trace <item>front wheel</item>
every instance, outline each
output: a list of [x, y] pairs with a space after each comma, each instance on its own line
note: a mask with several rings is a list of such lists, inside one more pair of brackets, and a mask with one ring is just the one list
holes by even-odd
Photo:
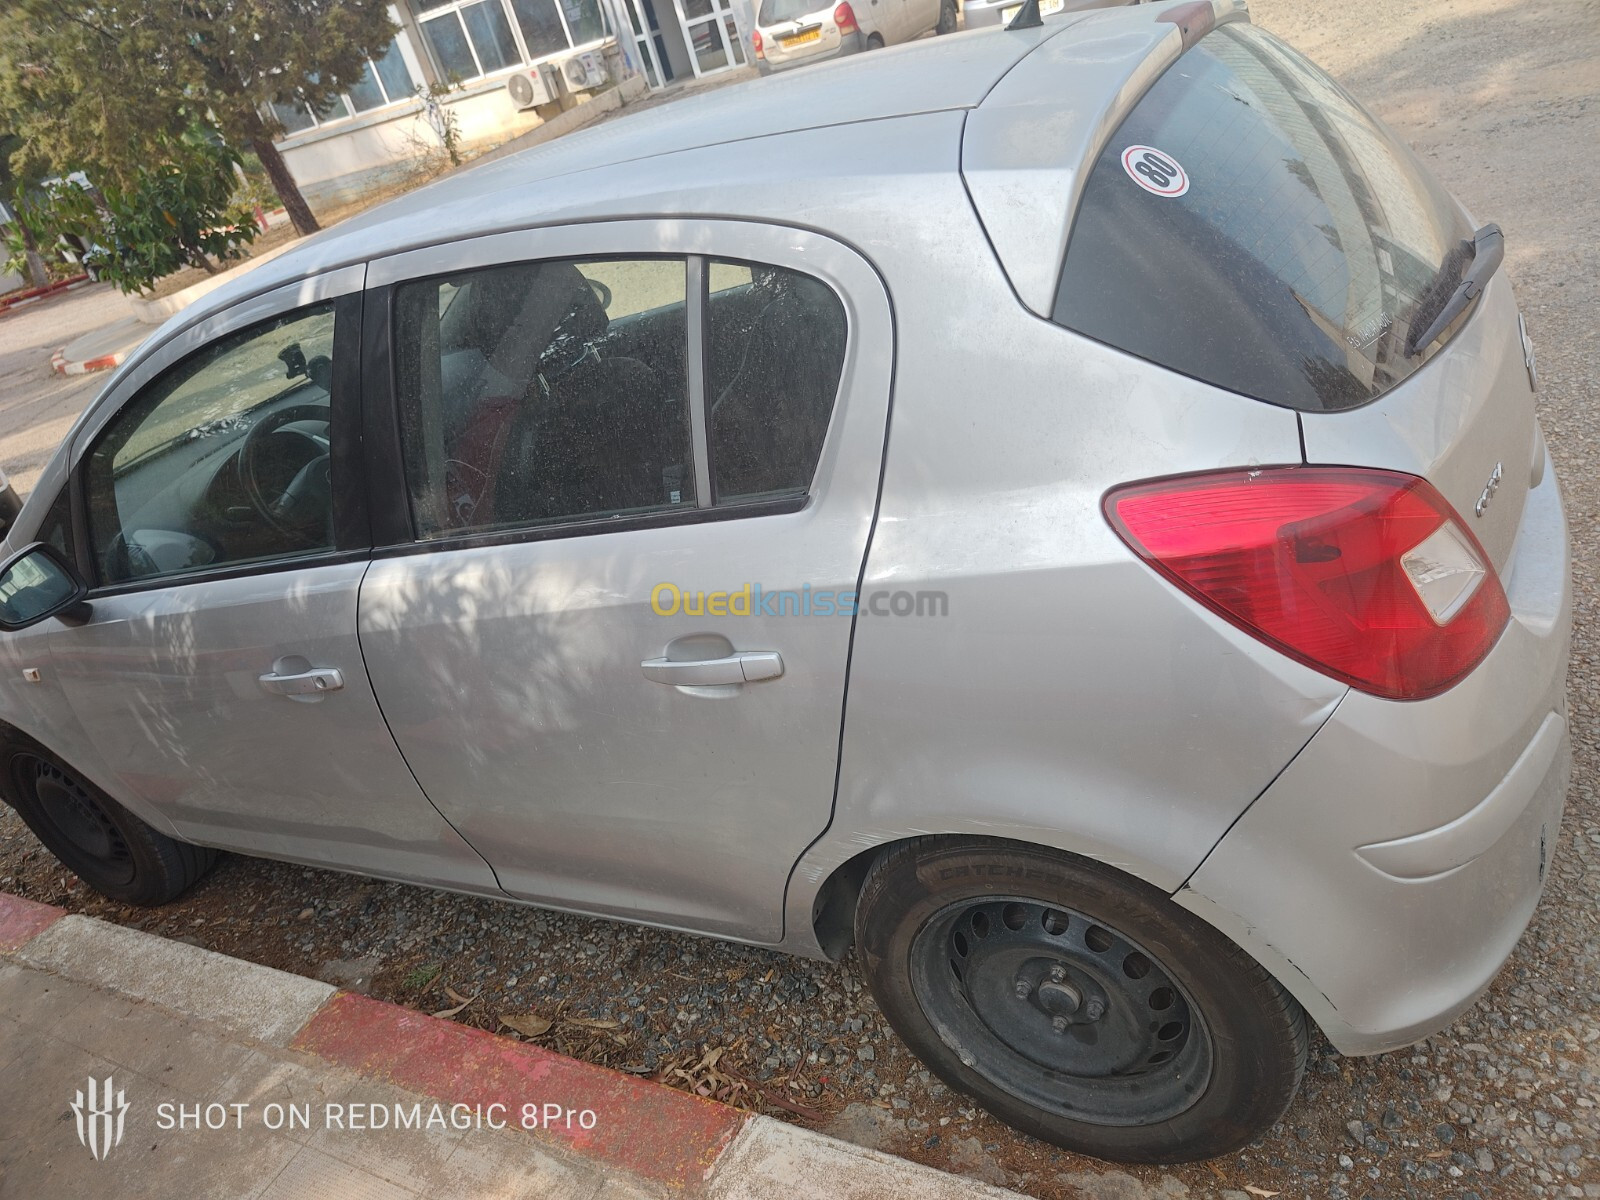
[[1103, 865], [1056, 852], [1008, 843], [925, 838], [895, 849], [878, 862], [865, 882], [856, 915], [857, 949], [872, 993], [897, 1032], [938, 1076], [1013, 1127], [1069, 1150], [1118, 1161], [1164, 1163], [1209, 1158], [1238, 1149], [1269, 1129], [1288, 1107], [1303, 1074], [1308, 1044], [1305, 1014], [1280, 985], [1227, 940], [1158, 891]]
[[65, 866], [95, 890], [112, 899], [143, 906], [161, 905], [177, 897], [201, 878], [215, 862], [217, 851], [175, 841], [143, 822], [44, 748], [19, 737], [0, 749], [0, 781], [5, 787], [5, 797], [47, 849]]
[[940, 17], [935, 31], [939, 36], [955, 32], [957, 27], [957, 5], [956, 0], [941, 0]]

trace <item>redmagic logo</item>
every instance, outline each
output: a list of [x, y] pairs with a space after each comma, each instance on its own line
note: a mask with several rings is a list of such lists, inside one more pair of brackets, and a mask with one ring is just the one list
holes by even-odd
[[122, 1141], [126, 1114], [129, 1106], [123, 1091], [114, 1088], [113, 1077], [109, 1075], [101, 1082], [90, 1076], [87, 1081], [87, 1090], [78, 1090], [70, 1107], [76, 1119], [76, 1128], [78, 1139], [97, 1161], [101, 1161]]

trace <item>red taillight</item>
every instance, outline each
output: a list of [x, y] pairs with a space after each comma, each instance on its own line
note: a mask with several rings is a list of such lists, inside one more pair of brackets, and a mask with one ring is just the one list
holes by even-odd
[[752, 40], [753, 50], [756, 58], [760, 59], [764, 59], [763, 38], [758, 28], [752, 35]]
[[851, 6], [848, 2], [840, 2], [833, 11], [833, 19], [841, 34], [853, 33], [858, 31], [858, 25]]
[[1456, 683], [1484, 658], [1509, 620], [1509, 606], [1492, 562], [1446, 500], [1427, 482], [1414, 476], [1378, 470], [1325, 467], [1282, 467], [1199, 475], [1117, 487], [1104, 498], [1104, 513], [1120, 536], [1152, 566], [1227, 620], [1292, 657], [1364, 691], [1392, 699], [1420, 699], [1440, 693]]

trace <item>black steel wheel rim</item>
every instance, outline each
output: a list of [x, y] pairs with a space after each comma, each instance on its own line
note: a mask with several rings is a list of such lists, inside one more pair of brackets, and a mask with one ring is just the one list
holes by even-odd
[[1146, 1125], [1170, 1119], [1199, 1101], [1211, 1076], [1214, 1049], [1203, 1016], [1158, 958], [1117, 930], [1080, 912], [1023, 897], [987, 897], [952, 905], [935, 914], [912, 939], [911, 971], [918, 1002], [942, 1041], [973, 1070], [1010, 1095], [1048, 1113], [1094, 1124], [1120, 1126]]
[[19, 781], [33, 792], [41, 814], [60, 838], [78, 854], [92, 863], [100, 886], [130, 883], [135, 871], [132, 855], [125, 838], [102, 807], [80, 782], [54, 764], [31, 756], [25, 756], [16, 764]]

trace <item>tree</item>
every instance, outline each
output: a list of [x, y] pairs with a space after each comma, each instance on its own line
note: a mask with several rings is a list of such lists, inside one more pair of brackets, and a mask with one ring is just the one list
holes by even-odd
[[16, 258], [27, 271], [31, 286], [40, 288], [48, 285], [49, 277], [34, 231], [23, 217], [22, 209], [28, 183], [11, 164], [23, 144], [22, 138], [16, 134], [0, 132], [0, 200], [4, 200], [13, 215], [14, 232], [6, 237], [6, 259]]
[[312, 233], [319, 227], [273, 140], [284, 132], [268, 106], [273, 102], [322, 111], [363, 75], [368, 57], [381, 54], [396, 34], [386, 0], [118, 0], [113, 4], [49, 0], [8, 0], [0, 22], [0, 106], [14, 113], [29, 155], [47, 160], [57, 172], [77, 170], [127, 186], [198, 121], [211, 125], [231, 146], [254, 150], [299, 233]]
[[258, 231], [250, 208], [233, 202], [239, 160], [235, 152], [198, 129], [168, 148], [160, 164], [139, 169], [131, 187], [113, 183], [93, 190], [71, 181], [57, 181], [28, 203], [23, 214], [31, 225], [75, 241], [85, 248], [83, 263], [127, 293], [150, 287], [157, 280], [189, 265], [216, 274], [216, 261], [239, 257]]

